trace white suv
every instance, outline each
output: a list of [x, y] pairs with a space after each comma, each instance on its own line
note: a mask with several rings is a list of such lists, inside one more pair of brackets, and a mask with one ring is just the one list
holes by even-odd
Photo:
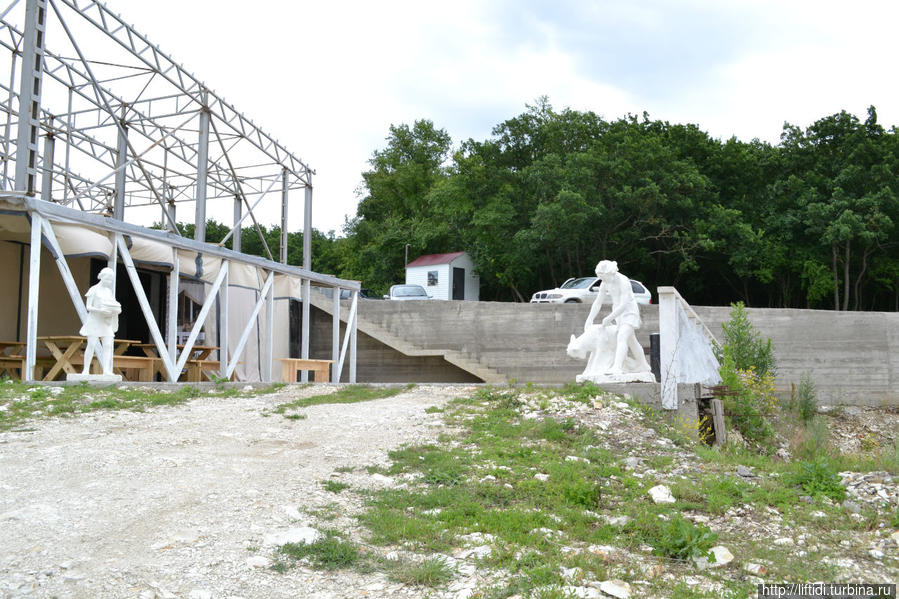
[[[558, 288], [550, 290], [540, 291], [533, 294], [530, 303], [579, 303], [592, 302], [598, 293], [592, 290], [600, 285], [601, 279], [594, 277], [570, 278]], [[638, 304], [651, 304], [651, 294], [645, 286], [638, 281], [631, 279], [630, 281], [635, 298]]]

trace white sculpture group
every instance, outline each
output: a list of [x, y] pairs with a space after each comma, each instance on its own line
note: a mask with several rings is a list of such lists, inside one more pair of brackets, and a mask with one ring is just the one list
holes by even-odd
[[[656, 382], [643, 350], [636, 338], [635, 331], [641, 324], [639, 309], [629, 279], [619, 272], [615, 261], [602, 260], [596, 265], [596, 274], [601, 280], [598, 292], [584, 326], [584, 333], [578, 337], [572, 334], [567, 349], [568, 356], [580, 359], [587, 359], [587, 365], [583, 373], [576, 377], [577, 382], [590, 381], [598, 383], [623, 382]], [[602, 325], [595, 325], [594, 321], [607, 299], [612, 311], [602, 320]]]

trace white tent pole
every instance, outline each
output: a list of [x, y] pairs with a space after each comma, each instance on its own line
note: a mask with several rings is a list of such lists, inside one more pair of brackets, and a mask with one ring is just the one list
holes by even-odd
[[220, 293], [221, 295], [219, 321], [219, 331], [220, 341], [219, 357], [221, 369], [220, 376], [227, 380], [231, 379], [228, 371], [228, 359], [229, 353], [228, 349], [229, 339], [229, 285], [230, 275], [227, 271]]
[[204, 325], [212, 306], [215, 302], [218, 291], [228, 271], [228, 262], [223, 260], [218, 275], [211, 289], [204, 302], [200, 312], [196, 319], [175, 367], [177, 372], [181, 372], [185, 365], [187, 360], [191, 354], [192, 350], [200, 331]]
[[249, 337], [250, 333], [268, 293], [273, 283], [274, 277], [274, 273], [270, 272], [259, 297], [237, 344], [235, 351], [231, 357], [225, 377], [225, 378], [230, 379], [239, 358], [243, 351]]
[[340, 299], [341, 289], [338, 287], [333, 290], [332, 323], [332, 367], [331, 380], [335, 382], [339, 382], [339, 373], [337, 370], [337, 363], [339, 358], [340, 342], [339, 330], [340, 324]]
[[342, 369], [347, 351], [349, 342], [351, 335], [351, 331], [355, 329], [356, 314], [357, 308], [357, 304], [354, 300], [351, 305], [350, 313], [348, 317], [345, 331], [343, 344], [337, 366], [337, 378], [332, 382], [340, 382], [340, 378], [342, 374]]
[[125, 264], [126, 270], [150, 332], [156, 345], [158, 354], [166, 369], [170, 382], [176, 382], [180, 371], [175, 369], [167, 351], [166, 345], [155, 319], [143, 288], [141, 284], [132, 259], [126, 245], [122, 234], [115, 234], [116, 244]]
[[26, 332], [26, 363], [23, 379], [30, 382], [34, 380], [34, 368], [36, 360], [38, 317], [38, 303], [40, 276], [41, 235], [43, 218], [37, 212], [31, 212], [31, 243], [30, 250], [28, 306]]
[[352, 326], [347, 332], [350, 336], [349, 381], [352, 385], [356, 383], [356, 367], [357, 345], [357, 312], [358, 292], [354, 291], [352, 299], [352, 311], [354, 315]]
[[262, 371], [263, 380], [268, 383], [272, 383], [273, 349], [274, 313], [274, 285], [272, 285], [267, 295], [266, 310], [267, 308], [265, 331], [266, 333], [265, 358]]
[[177, 355], [177, 325], [178, 297], [180, 282], [180, 261], [177, 248], [172, 248], [173, 262], [173, 268], [168, 277], [169, 283], [167, 326], [168, 353], [171, 361], [175, 362]]
[[[302, 279], [303, 298], [302, 313], [301, 336], [301, 359], [309, 359], [310, 335], [310, 325], [311, 281], [308, 279]], [[301, 382], [308, 382], [309, 378], [309, 374], [307, 370], [301, 370]]]

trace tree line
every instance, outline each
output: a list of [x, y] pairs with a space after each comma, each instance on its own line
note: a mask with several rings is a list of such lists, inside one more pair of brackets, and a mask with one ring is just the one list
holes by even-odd
[[[544, 97], [519, 115], [497, 125], [487, 141], [466, 140], [456, 147], [448, 133], [427, 120], [390, 127], [385, 148], [374, 151], [364, 178], [356, 216], [346, 222], [342, 237], [314, 232], [313, 269], [358, 281], [379, 292], [404, 279], [405, 244], [412, 260], [420, 254], [467, 251], [474, 259], [481, 282], [482, 300], [527, 301], [534, 291], [557, 286], [570, 277], [591, 274], [599, 259], [617, 259], [621, 271], [651, 288], [672, 284], [694, 305], [725, 305], [739, 300], [750, 306], [899, 311], [899, 199], [899, 138], [896, 127], [883, 128], [872, 106], [863, 121], [846, 111], [825, 117], [805, 128], [785, 123], [779, 144], [714, 139], [695, 125], [652, 120], [645, 114], [608, 121], [591, 112], [553, 109]], [[301, 264], [301, 234], [292, 234], [290, 263]], [[254, 252], [247, 240], [243, 251]]]

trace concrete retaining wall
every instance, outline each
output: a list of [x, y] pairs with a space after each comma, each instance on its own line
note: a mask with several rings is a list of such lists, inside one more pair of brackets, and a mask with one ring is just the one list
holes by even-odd
[[[403, 302], [360, 300], [360, 317], [375, 323], [418, 347], [448, 349], [463, 352], [516, 381], [549, 384], [570, 382], [583, 370], [585, 363], [568, 357], [564, 352], [570, 335], [581, 333], [590, 305], [578, 304], [529, 304], [447, 301]], [[777, 386], [779, 391], [787, 394], [803, 373], [808, 372], [817, 386], [822, 403], [845, 403], [863, 405], [899, 404], [899, 313], [841, 312], [781, 309], [749, 309], [748, 315], [763, 337], [772, 337], [778, 362]], [[720, 335], [721, 325], [729, 316], [730, 307], [693, 307], [714, 334]], [[658, 331], [658, 306], [642, 306], [643, 326], [638, 332], [640, 343], [649, 346], [649, 333]], [[360, 361], [365, 359], [360, 347]]]

